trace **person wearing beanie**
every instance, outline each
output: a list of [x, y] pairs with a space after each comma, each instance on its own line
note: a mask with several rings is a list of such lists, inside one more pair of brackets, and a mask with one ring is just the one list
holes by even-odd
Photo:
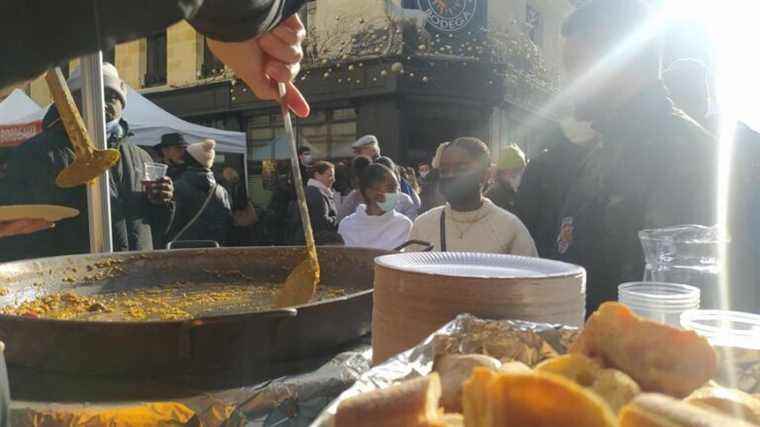
[[187, 148], [185, 156], [186, 170], [175, 183], [176, 205], [175, 217], [166, 239], [167, 242], [178, 241], [197, 240], [214, 241], [222, 245], [226, 243], [233, 225], [233, 218], [231, 201], [227, 190], [215, 180], [212, 170], [215, 156], [215, 141], [208, 139], [198, 143], [190, 144]]
[[527, 164], [526, 156], [519, 146], [513, 144], [502, 149], [497, 165], [494, 181], [491, 187], [486, 193], [486, 197], [490, 199], [493, 203], [502, 208], [513, 213], [515, 212], [515, 205], [516, 195], [521, 183], [522, 178]]
[[[90, 252], [87, 198], [85, 186], [64, 189], [56, 186], [55, 179], [60, 171], [72, 164], [75, 155], [55, 105], [50, 107], [43, 121], [43, 131], [13, 151], [10, 161], [6, 183], [9, 190], [3, 195], [5, 204], [50, 204], [70, 207], [80, 210], [80, 215], [72, 219], [59, 222], [54, 228], [25, 237], [22, 242], [10, 237], [6, 243], [14, 249], [2, 251], [2, 260], [12, 260], [86, 253]], [[130, 141], [129, 124], [121, 117], [127, 104], [127, 87], [112, 64], [104, 63], [103, 70], [105, 89], [105, 114], [108, 146], [119, 151], [121, 160], [110, 170], [110, 195], [113, 247], [114, 251], [141, 251], [154, 249], [154, 241], [168, 229], [173, 213], [173, 187], [171, 179], [166, 177], [154, 182], [144, 182], [144, 165], [153, 161], [147, 152]], [[81, 71], [77, 69], [72, 72], [68, 82], [75, 102], [81, 105]]]

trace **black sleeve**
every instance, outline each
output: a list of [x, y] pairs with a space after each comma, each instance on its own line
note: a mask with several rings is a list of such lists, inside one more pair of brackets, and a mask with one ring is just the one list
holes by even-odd
[[306, 192], [307, 205], [309, 210], [309, 215], [314, 231], [319, 231], [328, 230], [332, 231], [337, 230], [337, 225], [334, 220], [329, 214], [329, 205], [318, 189], [311, 187], [307, 187]]
[[105, 0], [3, 0], [0, 4], [0, 54], [3, 64], [0, 68], [0, 88], [24, 80], [33, 79], [48, 69], [69, 59], [97, 51], [110, 49], [116, 44], [144, 37], [161, 30], [183, 19], [188, 19], [197, 30], [206, 36], [225, 41], [242, 41], [272, 29], [284, 18], [298, 10], [304, 0], [131, 0], [127, 1]]

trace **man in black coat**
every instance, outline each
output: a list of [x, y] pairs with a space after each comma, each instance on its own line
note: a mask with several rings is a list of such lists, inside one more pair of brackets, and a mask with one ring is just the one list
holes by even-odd
[[600, 136], [600, 144], [583, 157], [560, 212], [561, 223], [556, 228], [559, 259], [585, 266], [588, 272], [587, 309], [592, 312], [602, 302], [616, 299], [618, 284], [643, 279], [644, 263], [638, 232], [643, 229], [688, 224], [711, 225], [715, 223], [716, 145], [708, 133], [682, 112], [674, 108], [659, 78], [659, 49], [654, 40], [634, 37], [638, 43], [628, 43], [629, 37], [646, 26], [652, 17], [646, 4], [639, 0], [592, 0], [576, 10], [565, 23], [563, 33], [565, 38], [564, 61], [569, 77], [575, 78], [574, 114], [579, 121], [589, 121]]
[[[28, 236], [8, 239], [2, 243], [9, 245], [2, 255], [5, 260], [12, 260], [86, 253], [90, 251], [86, 186], [63, 189], [55, 185], [56, 176], [74, 161], [74, 153], [56, 108], [52, 106], [43, 122], [43, 132], [17, 148], [9, 161], [6, 192], [3, 196], [7, 204], [50, 204], [71, 207], [80, 210], [79, 217], [59, 222], [54, 228]], [[121, 118], [126, 102], [126, 86], [119, 78], [115, 67], [106, 63], [103, 68], [105, 91], [105, 113], [109, 147], [120, 151], [120, 162], [111, 168], [109, 176], [113, 245], [115, 251], [153, 250], [153, 232], [163, 234], [170, 224], [173, 211], [173, 187], [170, 179], [166, 178], [148, 185], [144, 183], [144, 164], [153, 161], [147, 152], [128, 141], [130, 134], [128, 124]], [[75, 70], [68, 82], [76, 101], [80, 100], [81, 82], [80, 70]]]

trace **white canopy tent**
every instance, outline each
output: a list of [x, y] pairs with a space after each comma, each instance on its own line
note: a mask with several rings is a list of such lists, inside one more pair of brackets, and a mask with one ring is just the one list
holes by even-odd
[[245, 133], [221, 130], [202, 126], [185, 121], [162, 109], [130, 87], [128, 87], [127, 104], [124, 114], [124, 119], [129, 123], [130, 129], [134, 134], [129, 141], [144, 146], [153, 146], [159, 143], [162, 135], [175, 132], [182, 134], [189, 143], [194, 143], [206, 139], [214, 139], [217, 144], [216, 151], [221, 152], [247, 155]]
[[19, 89], [14, 89], [11, 94], [0, 103], [0, 125], [13, 125], [21, 123], [27, 123], [42, 120], [45, 110], [29, 97], [26, 93]]

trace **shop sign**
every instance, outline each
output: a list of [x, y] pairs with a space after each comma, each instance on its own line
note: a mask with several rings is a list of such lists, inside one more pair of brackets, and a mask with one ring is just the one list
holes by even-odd
[[427, 14], [427, 23], [436, 30], [447, 32], [457, 32], [466, 28], [474, 18], [478, 7], [477, 0], [417, 0], [419, 8]]

